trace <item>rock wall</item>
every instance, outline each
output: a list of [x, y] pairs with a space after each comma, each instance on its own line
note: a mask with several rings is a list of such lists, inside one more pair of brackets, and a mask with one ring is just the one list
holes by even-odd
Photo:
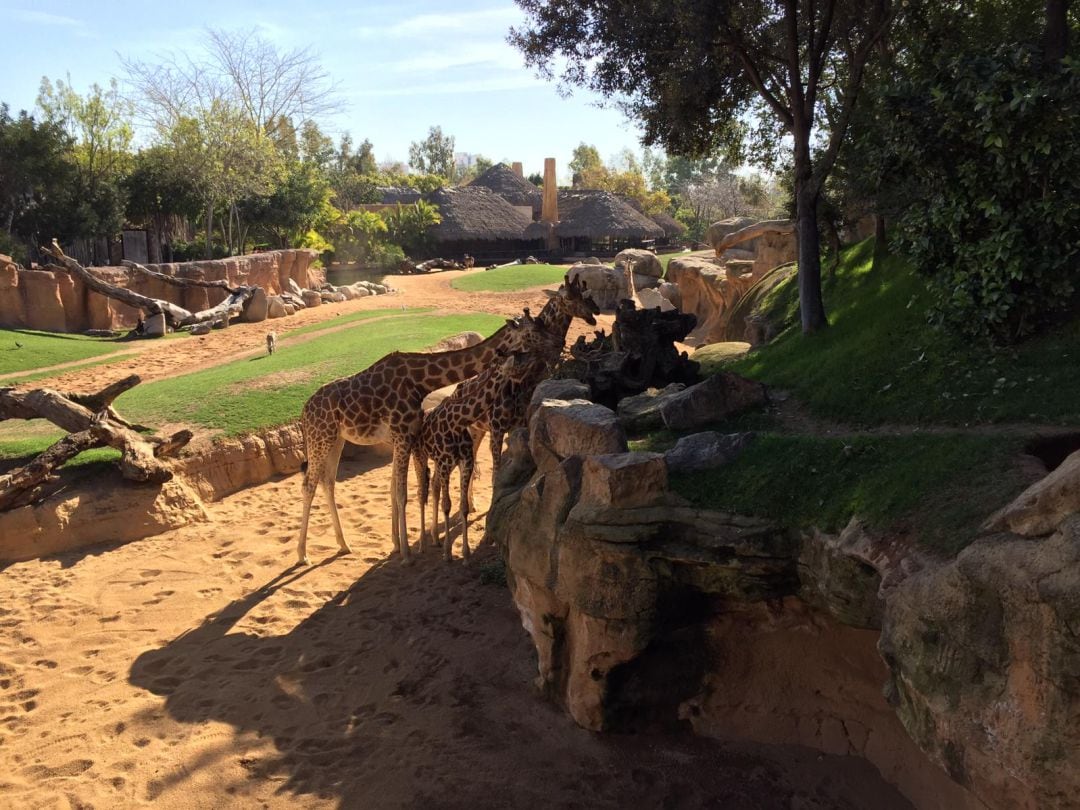
[[[672, 259], [668, 266], [666, 280], [677, 285], [681, 299], [681, 311], [694, 313], [698, 318], [698, 326], [690, 336], [693, 345], [744, 339], [744, 317], [732, 314], [748, 290], [777, 266], [796, 261], [797, 245], [793, 234], [767, 233], [728, 251], [721, 260], [694, 255]], [[755, 222], [747, 217], [712, 223], [705, 241], [714, 245], [725, 236]]]
[[[89, 329], [121, 329], [133, 327], [140, 317], [138, 310], [86, 289], [82, 282], [61, 271], [22, 269], [7, 261], [0, 260], [0, 326], [60, 332], [79, 332]], [[227, 281], [233, 286], [249, 285], [262, 287], [270, 294], [288, 291], [290, 279], [302, 288], [319, 287], [324, 280], [322, 270], [310, 267], [319, 254], [312, 250], [295, 249], [274, 251], [211, 261], [150, 265], [149, 269], [176, 277]], [[166, 300], [193, 311], [211, 307], [223, 300], [226, 294], [223, 290], [199, 288], [182, 289], [121, 267], [93, 267], [90, 271], [112, 284], [149, 296]]]
[[[1080, 679], [1080, 517], [1071, 518], [1053, 534], [1038, 540], [987, 536], [951, 562], [929, 559], [902, 543], [873, 538], [855, 522], [838, 537], [795, 532], [762, 520], [689, 507], [667, 488], [667, 455], [627, 452], [616, 422], [598, 406], [549, 400], [534, 402], [529, 430], [515, 431], [496, 485], [487, 530], [504, 551], [513, 598], [538, 653], [538, 687], [564, 706], [577, 723], [592, 730], [629, 730], [655, 724], [681, 723], [707, 735], [802, 745], [867, 758], [919, 808], [1066, 808], [1080, 793]], [[581, 456], [582, 448], [604, 448], [599, 455]]]

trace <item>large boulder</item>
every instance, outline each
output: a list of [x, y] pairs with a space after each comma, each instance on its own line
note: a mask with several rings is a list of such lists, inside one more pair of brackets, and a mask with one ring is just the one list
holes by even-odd
[[613, 264], [616, 269], [625, 269], [628, 265], [632, 267], [634, 273], [658, 279], [662, 278], [664, 274], [664, 268], [655, 253], [642, 249], [630, 248], [620, 252], [615, 256]]
[[545, 472], [570, 457], [625, 452], [627, 448], [626, 436], [614, 413], [609, 409], [585, 400], [544, 400], [530, 417], [530, 451], [538, 469]]
[[252, 323], [264, 321], [268, 316], [268, 297], [265, 289], [261, 287], [256, 287], [254, 292], [245, 304], [243, 310], [241, 320]]
[[320, 306], [323, 302], [323, 298], [319, 291], [306, 289], [301, 292], [300, 296], [305, 307], [315, 307]]
[[681, 437], [675, 446], [665, 452], [664, 456], [669, 472], [676, 473], [698, 472], [724, 466], [737, 458], [754, 438], [754, 433], [743, 433], [723, 434], [713, 431], [708, 431]]
[[162, 313], [157, 313], [146, 318], [144, 322], [144, 335], [148, 337], [161, 337], [165, 335], [167, 330], [165, 315]]
[[643, 309], [654, 309], [658, 308], [663, 312], [674, 311], [676, 308], [669, 299], [663, 296], [657, 291], [653, 289], [639, 289], [637, 292], [638, 301]]
[[531, 420], [533, 414], [545, 400], [590, 400], [591, 391], [587, 383], [573, 379], [548, 379], [539, 383], [534, 390], [527, 411], [527, 420]]
[[281, 296], [271, 296], [268, 298], [267, 311], [267, 318], [277, 318], [284, 317], [288, 314]]
[[661, 407], [661, 413], [665, 426], [673, 430], [692, 430], [712, 424], [743, 411], [763, 405], [766, 401], [766, 390], [763, 384], [745, 378], [731, 372], [722, 371], [666, 399]]
[[443, 352], [461, 350], [481, 343], [484, 339], [483, 335], [474, 331], [467, 331], [442, 339], [428, 351], [435, 352]]
[[642, 433], [663, 427], [661, 408], [664, 403], [687, 387], [680, 383], [673, 383], [662, 389], [651, 388], [640, 394], [622, 398], [617, 407], [618, 420], [629, 433]]
[[601, 310], [611, 310], [615, 309], [619, 301], [628, 296], [628, 290], [626, 283], [625, 274], [605, 265], [579, 263], [572, 266], [567, 273], [569, 280], [585, 284], [592, 299]]

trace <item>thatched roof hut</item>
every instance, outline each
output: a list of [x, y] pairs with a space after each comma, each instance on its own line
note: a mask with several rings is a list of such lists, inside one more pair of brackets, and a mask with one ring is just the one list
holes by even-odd
[[417, 189], [409, 187], [376, 187], [380, 197], [378, 204], [384, 205], [405, 204], [411, 204], [416, 202], [422, 197], [421, 193]]
[[503, 163], [498, 163], [493, 166], [470, 182], [468, 187], [486, 187], [505, 199], [513, 206], [527, 206], [533, 209], [534, 216], [538, 216], [542, 205], [542, 191], [532, 183], [519, 176], [510, 168]]
[[666, 236], [670, 238], [680, 236], [687, 230], [685, 225], [674, 218], [665, 212], [661, 212], [652, 216], [651, 219], [663, 229]]
[[429, 228], [427, 233], [430, 239], [437, 244], [453, 244], [458, 247], [480, 243], [515, 242], [522, 240], [525, 229], [531, 224], [531, 218], [527, 214], [516, 208], [499, 195], [484, 186], [443, 187], [425, 196], [427, 201], [438, 206], [442, 222]]
[[641, 240], [662, 238], [665, 234], [664, 229], [616, 195], [606, 191], [570, 191], [560, 193], [558, 200], [560, 219], [556, 232], [561, 239], [584, 238], [594, 240], [608, 239], [617, 240]]

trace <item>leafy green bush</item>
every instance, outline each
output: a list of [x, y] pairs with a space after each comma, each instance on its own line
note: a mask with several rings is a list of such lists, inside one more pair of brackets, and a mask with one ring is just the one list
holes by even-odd
[[28, 254], [25, 246], [18, 240], [4, 231], [0, 229], [0, 254], [4, 254], [9, 256], [15, 260], [15, 262], [23, 266], [28, 266]]
[[1025, 47], [1004, 47], [991, 54], [943, 55], [930, 71], [895, 88], [890, 98], [894, 118], [885, 147], [892, 153], [895, 182], [905, 185], [908, 204], [895, 221], [897, 245], [931, 281], [936, 294], [936, 316], [966, 335], [1010, 343], [1043, 327], [1071, 305], [1080, 261], [1080, 171], [1077, 124], [1080, 119], [1080, 68], [1069, 58], [1054, 66], [1043, 65], [1037, 52]]

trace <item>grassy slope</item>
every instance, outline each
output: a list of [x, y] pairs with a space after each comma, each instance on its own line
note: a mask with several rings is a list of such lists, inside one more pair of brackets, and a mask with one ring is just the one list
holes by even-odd
[[[1080, 320], [1008, 351], [964, 342], [927, 324], [929, 295], [923, 282], [902, 259], [890, 256], [875, 264], [871, 239], [848, 250], [834, 278], [825, 282], [825, 296], [832, 326], [818, 335], [803, 337], [795, 327], [789, 328], [775, 342], [730, 365], [730, 369], [792, 392], [817, 415], [838, 421], [868, 425], [888, 423], [917, 424], [1022, 421], [1064, 424], [1075, 421], [1080, 409], [1080, 376], [1075, 372], [1080, 355]], [[770, 302], [775, 322], [786, 312], [789, 323], [798, 305], [793, 282], [775, 291]]]
[[[490, 334], [504, 323], [505, 318], [487, 314], [439, 316], [397, 312], [390, 318], [324, 335], [293, 345], [285, 344], [272, 356], [261, 355], [231, 362], [186, 375], [146, 383], [121, 396], [116, 403], [121, 412], [136, 421], [151, 425], [193, 425], [228, 435], [237, 435], [264, 427], [286, 423], [297, 418], [306, 399], [320, 385], [332, 379], [358, 372], [391, 351], [422, 349], [451, 334], [469, 330]], [[0, 443], [0, 458], [21, 457], [39, 452], [61, 435], [57, 434]], [[387, 315], [387, 311], [372, 311], [368, 316]]]
[[[927, 324], [929, 295], [922, 280], [900, 259], [889, 257], [875, 265], [870, 241], [851, 248], [824, 290], [832, 327], [807, 339], [792, 327], [771, 344], [740, 358], [715, 363], [793, 393], [817, 418], [861, 426], [900, 424], [960, 425], [1003, 422], [1078, 423], [1080, 376], [1074, 372], [1080, 352], [1080, 324], [1071, 324], [1013, 350], [1002, 351], [966, 344]], [[792, 525], [838, 530], [856, 513], [877, 528], [908, 530], [929, 548], [953, 554], [972, 539], [984, 517], [1016, 495], [1028, 483], [1017, 462], [1024, 439], [994, 433], [992, 427], [979, 434], [950, 433], [947, 426], [932, 434], [896, 431], [897, 435], [866, 435], [843, 438], [801, 435], [765, 414], [749, 414], [720, 429], [758, 429], [759, 439], [734, 463], [713, 472], [672, 478], [675, 489], [698, 505], [765, 516]], [[776, 290], [767, 303], [775, 322], [797, 323], [797, 293], [792, 282]], [[670, 444], [676, 437], [662, 434], [639, 443], [642, 449]]]
[[516, 265], [478, 273], [455, 279], [451, 286], [456, 289], [468, 292], [510, 292], [545, 285], [559, 286], [566, 272], [567, 267], [546, 264]]
[[[80, 335], [60, 334], [26, 330], [0, 329], [0, 375], [9, 374], [102, 356], [131, 346], [131, 342], [124, 342], [117, 338], [92, 338]], [[22, 344], [20, 349], [16, 343]]]

